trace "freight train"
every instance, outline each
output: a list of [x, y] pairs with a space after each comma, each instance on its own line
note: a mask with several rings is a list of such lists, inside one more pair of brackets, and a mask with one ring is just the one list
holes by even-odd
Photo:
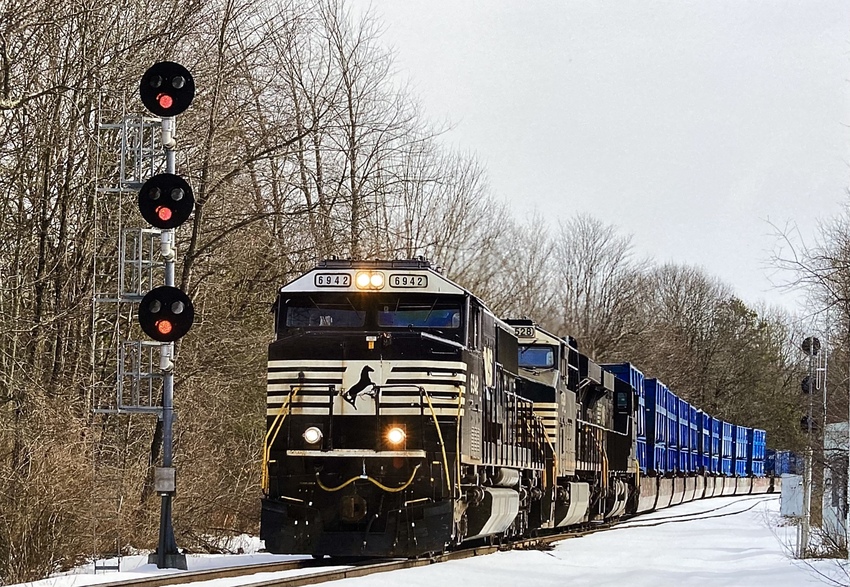
[[263, 449], [261, 536], [269, 552], [315, 555], [417, 557], [475, 542], [504, 541], [581, 524], [592, 524], [710, 496], [767, 492], [772, 488], [764, 473], [765, 432], [716, 419], [679, 398], [659, 380], [646, 377], [630, 363], [602, 365], [581, 353], [574, 339], [546, 331], [528, 319], [500, 319], [474, 294], [446, 278], [423, 259], [399, 261], [328, 260], [280, 289], [274, 306], [275, 336], [268, 349], [267, 432]]

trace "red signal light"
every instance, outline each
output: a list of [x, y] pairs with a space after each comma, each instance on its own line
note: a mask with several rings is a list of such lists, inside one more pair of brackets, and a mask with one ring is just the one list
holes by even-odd
[[170, 321], [166, 320], [161, 320], [156, 322], [156, 328], [159, 333], [163, 335], [167, 335], [171, 333], [173, 326]]
[[192, 75], [186, 68], [179, 64], [169, 61], [157, 62], [146, 70], [140, 81], [139, 88], [139, 96], [146, 109], [155, 115], [161, 117], [167, 117], [179, 115], [189, 107], [194, 97], [195, 87]]
[[154, 340], [161, 342], [173, 342], [185, 335], [190, 329], [194, 321], [194, 309], [191, 301], [187, 295], [178, 288], [171, 286], [160, 286], [149, 291], [142, 299], [139, 304], [138, 315], [138, 321], [144, 333]]
[[143, 184], [138, 193], [138, 200], [139, 210], [145, 221], [159, 229], [169, 229], [178, 227], [186, 221], [191, 214], [194, 206], [194, 199], [190, 185], [182, 177], [168, 173], [164, 173], [152, 176]]
[[157, 95], [157, 100], [160, 106], [164, 109], [170, 109], [173, 105], [173, 98], [169, 95], [165, 93], [161, 93]]
[[173, 215], [173, 211], [169, 208], [164, 206], [157, 207], [155, 212], [157, 216], [161, 221], [166, 222], [171, 219]]

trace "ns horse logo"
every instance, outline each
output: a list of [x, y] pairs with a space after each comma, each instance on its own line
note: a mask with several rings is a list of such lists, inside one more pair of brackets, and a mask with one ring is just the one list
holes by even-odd
[[356, 399], [361, 394], [368, 394], [369, 390], [375, 386], [375, 383], [371, 380], [370, 373], [374, 372], [373, 368], [367, 365], [362, 368], [360, 375], [360, 379], [353, 385], [349, 389], [341, 391], [340, 394], [344, 399], [356, 409]]

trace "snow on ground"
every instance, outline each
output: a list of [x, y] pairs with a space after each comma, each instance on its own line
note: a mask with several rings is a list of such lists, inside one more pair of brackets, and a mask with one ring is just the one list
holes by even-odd
[[[675, 585], [801, 587], [809, 585], [850, 585], [847, 566], [832, 560], [798, 561], [791, 558], [797, 529], [778, 516], [778, 496], [716, 497], [637, 517], [613, 529], [559, 542], [550, 551], [514, 551], [329, 583], [341, 587], [378, 586], [432, 587], [440, 585], [543, 587], [590, 586], [666, 587]], [[172, 571], [160, 571], [140, 556], [122, 558], [120, 572], [86, 574], [84, 570], [31, 584], [35, 587], [75, 587]], [[241, 565], [294, 558], [262, 553], [240, 555], [213, 556], [189, 555], [189, 570]], [[221, 579], [203, 587], [233, 587], [246, 581], [237, 579]], [[256, 575], [253, 580], [264, 580], [290, 573]]]

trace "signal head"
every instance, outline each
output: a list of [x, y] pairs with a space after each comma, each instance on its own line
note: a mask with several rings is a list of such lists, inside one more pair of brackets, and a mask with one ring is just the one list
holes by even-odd
[[194, 81], [189, 71], [181, 65], [173, 62], [166, 61], [155, 64], [148, 69], [143, 76], [140, 83], [140, 96], [143, 103], [148, 110], [159, 117], [168, 117], [175, 116], [185, 111], [192, 102], [195, 92]]
[[194, 206], [194, 199], [191, 187], [182, 177], [172, 174], [164, 173], [153, 176], [145, 182], [139, 192], [138, 201], [140, 211], [144, 219], [153, 226], [162, 229], [174, 228], [186, 221], [191, 214]]
[[151, 338], [160, 342], [172, 342], [184, 336], [190, 329], [194, 320], [194, 311], [192, 303], [188, 296], [178, 288], [170, 286], [160, 286], [148, 292], [140, 302], [138, 320], [143, 331]]

